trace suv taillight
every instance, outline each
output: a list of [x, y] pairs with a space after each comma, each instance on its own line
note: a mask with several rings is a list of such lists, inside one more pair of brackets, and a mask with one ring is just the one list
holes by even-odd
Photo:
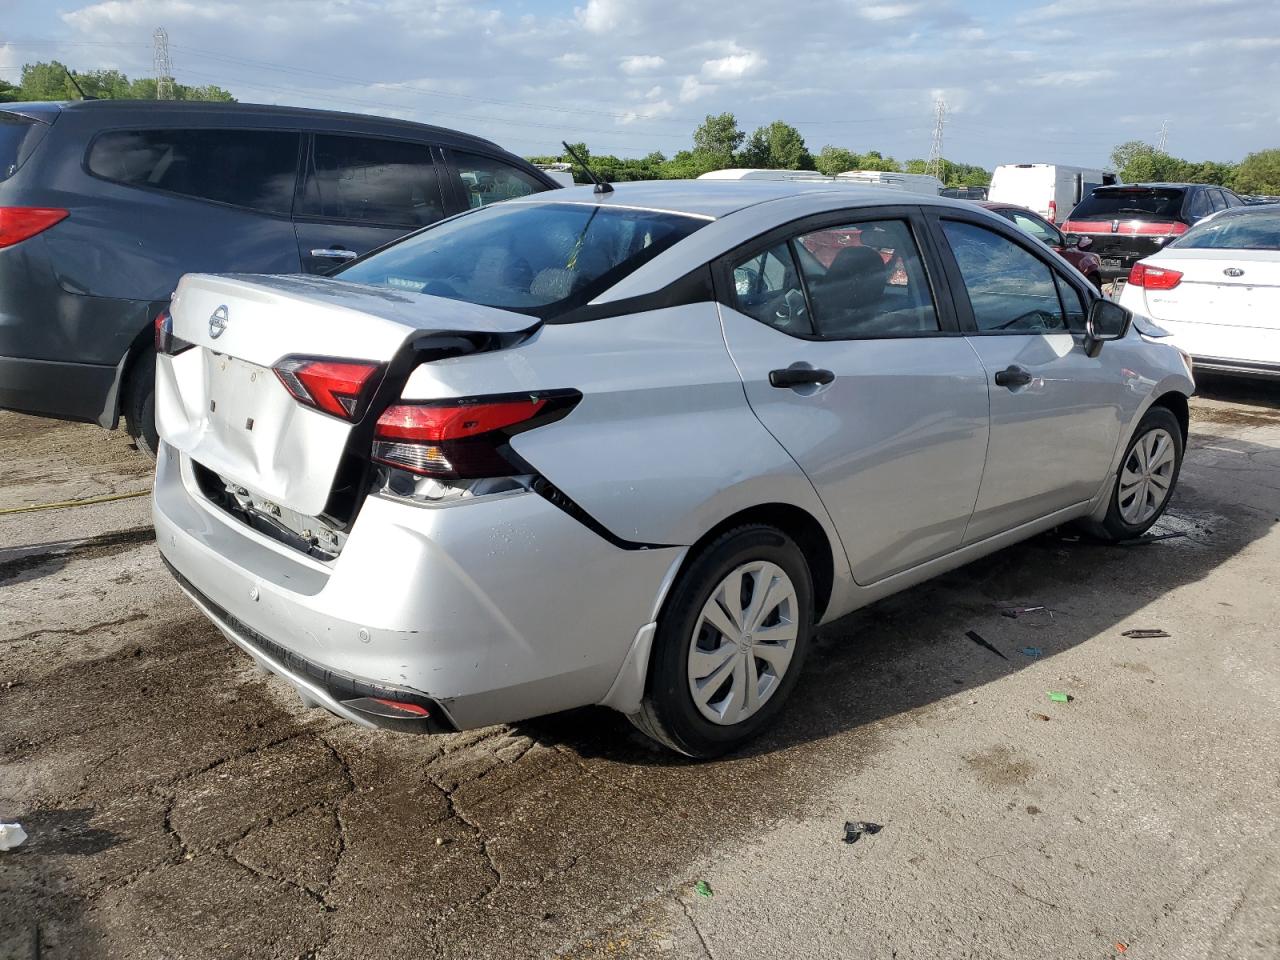
[[553, 391], [528, 394], [490, 396], [394, 405], [381, 414], [376, 425], [371, 454], [373, 461], [421, 476], [448, 481], [513, 476], [530, 472], [507, 448], [510, 436], [558, 420], [567, 414], [582, 397], [577, 391]]
[[363, 414], [379, 382], [382, 366], [371, 362], [338, 360], [308, 357], [286, 357], [275, 365], [273, 369], [284, 386], [293, 397], [303, 404], [344, 420], [355, 422]]
[[1049, 221], [1056, 224], [1057, 222], [1057, 207], [1056, 200], [1050, 200], [1048, 206], [1048, 217]]
[[57, 208], [6, 207], [0, 207], [0, 248], [11, 246], [27, 239], [49, 228], [69, 216], [69, 210]]
[[1127, 282], [1137, 287], [1154, 290], [1171, 290], [1179, 284], [1184, 275], [1179, 271], [1155, 267], [1139, 262], [1132, 267]]

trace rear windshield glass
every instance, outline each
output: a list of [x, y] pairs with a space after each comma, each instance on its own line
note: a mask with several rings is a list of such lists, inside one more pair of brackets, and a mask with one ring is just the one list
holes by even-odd
[[1280, 250], [1280, 204], [1271, 209], [1256, 208], [1235, 213], [1226, 213], [1194, 227], [1171, 245], [1179, 248], [1206, 249]]
[[1178, 218], [1182, 207], [1183, 191], [1174, 189], [1127, 189], [1123, 190], [1100, 190], [1083, 200], [1072, 213], [1070, 219], [1077, 220], [1140, 218], [1172, 220]]
[[547, 318], [584, 304], [705, 224], [704, 220], [670, 213], [570, 203], [509, 203], [479, 209], [417, 233], [339, 272], [343, 280], [387, 286], [516, 311]]
[[0, 113], [0, 181], [7, 179], [15, 173], [21, 161], [26, 158], [22, 154], [23, 143], [36, 126], [35, 122], [7, 113]]

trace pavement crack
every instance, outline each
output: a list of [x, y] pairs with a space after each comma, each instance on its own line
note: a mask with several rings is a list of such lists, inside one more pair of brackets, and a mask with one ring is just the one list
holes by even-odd
[[683, 899], [678, 899], [683, 912], [700, 944], [704, 955], [709, 960], [716, 960], [715, 955], [709, 943], [703, 934], [698, 925], [688, 902]]
[[[142, 612], [136, 612], [127, 616], [107, 621], [96, 622], [85, 627], [77, 628], [43, 628], [3, 641], [7, 644], [17, 644], [43, 636], [59, 636], [78, 637], [87, 635], [96, 631], [140, 621], [148, 618], [149, 614]], [[4, 573], [0, 572], [0, 578]]]
[[488, 869], [492, 877], [492, 885], [471, 900], [469, 904], [458, 904], [459, 907], [477, 904], [492, 896], [503, 882], [503, 876], [500, 868], [489, 847], [489, 840], [477, 824], [465, 814], [454, 798], [454, 789], [449, 789], [436, 779], [428, 775], [430, 782], [443, 792], [450, 816], [455, 818], [471, 830], [485, 858]]

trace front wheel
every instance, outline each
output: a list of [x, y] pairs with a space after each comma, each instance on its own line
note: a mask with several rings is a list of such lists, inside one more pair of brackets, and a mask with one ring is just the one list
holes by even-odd
[[1105, 539], [1116, 541], [1131, 539], [1142, 535], [1158, 520], [1166, 508], [1178, 478], [1184, 453], [1181, 427], [1173, 413], [1164, 407], [1153, 407], [1143, 416], [1126, 449], [1111, 495], [1108, 512], [1100, 527], [1094, 531]]
[[801, 672], [813, 619], [813, 585], [807, 562], [796, 543], [776, 528], [752, 524], [725, 532], [704, 550], [678, 580], [659, 619], [641, 711], [629, 719], [648, 736], [687, 756], [706, 759], [736, 748], [769, 727], [783, 707]]
[[127, 432], [135, 441], [138, 448], [152, 459], [156, 460], [159, 443], [154, 411], [156, 356], [153, 350], [147, 349], [138, 357], [131, 370], [124, 400], [124, 412]]

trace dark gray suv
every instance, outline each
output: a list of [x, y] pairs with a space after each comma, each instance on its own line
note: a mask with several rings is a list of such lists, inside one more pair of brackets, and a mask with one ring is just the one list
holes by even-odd
[[0, 408], [116, 426], [121, 413], [138, 444], [153, 452], [153, 324], [183, 273], [327, 273], [351, 259], [425, 225], [466, 209], [559, 186], [544, 173], [489, 141], [451, 130], [376, 117], [268, 106], [182, 102], [92, 101], [0, 105]]

